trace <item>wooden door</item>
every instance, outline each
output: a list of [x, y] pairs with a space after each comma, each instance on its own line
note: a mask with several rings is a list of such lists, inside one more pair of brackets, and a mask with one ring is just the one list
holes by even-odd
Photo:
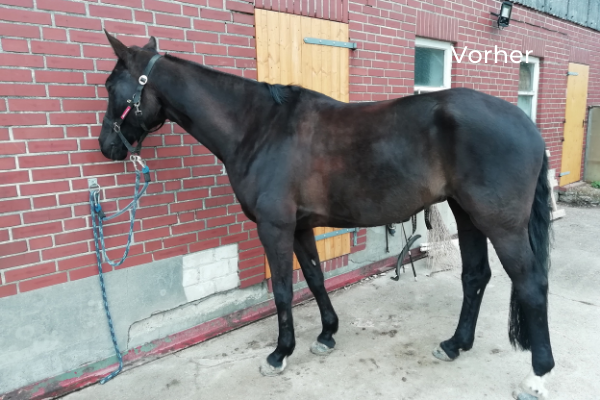
[[[294, 84], [323, 93], [335, 99], [345, 102], [349, 102], [349, 50], [345, 48], [304, 43], [304, 37], [348, 42], [348, 24], [277, 12], [255, 9], [256, 29], [257, 64], [258, 80], [274, 84]], [[320, 260], [325, 261], [350, 253], [350, 232], [316, 241]], [[314, 228], [315, 236], [337, 231], [334, 228]], [[265, 260], [266, 270], [266, 277], [270, 278], [269, 262]], [[300, 265], [294, 255], [294, 269], [299, 269]]]
[[580, 180], [583, 152], [584, 128], [584, 122], [586, 117], [588, 84], [589, 74], [589, 66], [580, 64], [570, 63], [567, 90], [566, 109], [564, 131], [560, 185], [563, 186]]

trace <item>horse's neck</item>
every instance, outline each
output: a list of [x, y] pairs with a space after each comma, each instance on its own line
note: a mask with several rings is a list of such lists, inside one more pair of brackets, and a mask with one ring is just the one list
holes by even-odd
[[157, 84], [159, 95], [169, 119], [178, 124], [205, 146], [221, 160], [225, 161], [234, 150], [243, 137], [247, 124], [242, 121], [240, 111], [245, 101], [246, 93], [239, 91], [245, 85], [233, 85], [228, 79], [237, 79], [233, 76], [219, 75], [219, 85], [215, 80], [214, 72], [200, 68], [194, 65], [166, 59], [168, 60], [162, 64], [161, 72], [165, 78], [159, 80]]

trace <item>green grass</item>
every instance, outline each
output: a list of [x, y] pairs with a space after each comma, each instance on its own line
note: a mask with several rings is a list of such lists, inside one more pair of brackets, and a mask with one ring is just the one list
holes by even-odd
[[591, 183], [591, 185], [593, 188], [600, 189], [600, 181], [595, 181]]

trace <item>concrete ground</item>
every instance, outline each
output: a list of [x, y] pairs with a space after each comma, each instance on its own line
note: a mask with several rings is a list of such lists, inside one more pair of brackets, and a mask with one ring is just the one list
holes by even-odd
[[[408, 273], [397, 282], [390, 280], [391, 273], [368, 280], [332, 294], [332, 301], [340, 318], [336, 350], [326, 358], [311, 354], [308, 347], [320, 331], [319, 313], [314, 300], [294, 308], [297, 345], [284, 374], [274, 378], [261, 377], [258, 366], [274, 347], [277, 338], [276, 319], [272, 317], [123, 373], [105, 385], [96, 385], [64, 397], [69, 400], [132, 399], [212, 399], [384, 399], [388, 400], [491, 399], [510, 399], [512, 390], [530, 371], [530, 353], [513, 351], [508, 341], [507, 328], [510, 282], [496, 258], [491, 256], [493, 277], [486, 291], [480, 315], [474, 348], [451, 363], [439, 362], [430, 353], [438, 342], [451, 336], [458, 319], [462, 296], [459, 270], [438, 273], [429, 278], [423, 261], [418, 266], [419, 279], [416, 283]], [[566, 208], [566, 217], [555, 223], [555, 236], [550, 283], [550, 329], [556, 364], [554, 375], [547, 385], [553, 399], [596, 400], [600, 398], [600, 363], [598, 359], [598, 339], [600, 332], [600, 208]]]

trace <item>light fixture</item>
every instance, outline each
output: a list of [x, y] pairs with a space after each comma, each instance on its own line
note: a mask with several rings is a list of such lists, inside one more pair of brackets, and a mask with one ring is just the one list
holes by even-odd
[[504, 0], [501, 6], [500, 12], [498, 16], [498, 27], [501, 29], [508, 26], [510, 21], [513, 5], [512, 1]]

